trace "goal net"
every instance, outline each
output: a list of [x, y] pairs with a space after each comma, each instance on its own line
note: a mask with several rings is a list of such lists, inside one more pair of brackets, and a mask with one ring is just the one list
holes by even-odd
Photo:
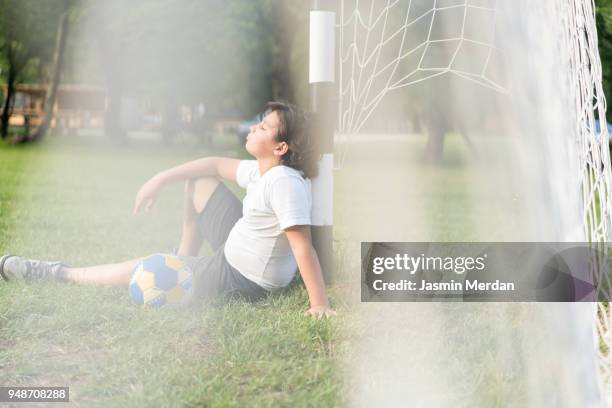
[[[338, 115], [336, 127], [336, 167], [341, 170], [350, 160], [353, 145], [386, 140], [418, 139], [416, 133], [432, 139], [436, 123], [446, 120], [448, 132], [462, 133], [475, 161], [483, 161], [490, 145], [495, 144], [511, 158], [499, 156], [506, 167], [509, 189], [521, 184], [516, 190], [527, 197], [503, 197], [535, 207], [523, 229], [531, 231], [521, 236], [520, 218], [505, 222], [519, 225], [510, 239], [529, 241], [568, 241], [607, 242], [611, 236], [611, 171], [600, 58], [598, 50], [593, 1], [587, 0], [556, 0], [549, 2], [477, 0], [341, 0], [337, 20], [338, 53], [337, 57]], [[607, 303], [597, 303], [586, 318], [584, 312], [568, 316], [567, 326], [577, 328], [590, 325], [599, 340], [586, 345], [597, 358], [602, 379], [611, 375], [612, 315]], [[473, 237], [485, 241], [507, 236], [480, 229]], [[599, 289], [609, 295], [612, 285], [601, 275]], [[487, 134], [505, 127], [506, 140]], [[486, 104], [470, 107], [474, 95], [481, 96]], [[507, 214], [497, 214], [500, 219], [511, 219], [513, 207], [509, 206]], [[449, 109], [456, 113], [452, 121], [442, 118]], [[430, 209], [423, 209], [423, 218], [431, 214]], [[419, 117], [429, 119], [419, 126]], [[467, 126], [460, 120], [470, 116]], [[422, 104], [428, 104], [427, 112], [421, 109]]]

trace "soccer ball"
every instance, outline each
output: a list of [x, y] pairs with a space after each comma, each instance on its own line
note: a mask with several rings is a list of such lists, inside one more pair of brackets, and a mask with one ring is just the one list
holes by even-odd
[[186, 302], [192, 293], [192, 273], [190, 269], [182, 260], [175, 256], [164, 254], [156, 254], [143, 259], [135, 268], [133, 272], [129, 287], [132, 303], [157, 308], [166, 305], [178, 305]]

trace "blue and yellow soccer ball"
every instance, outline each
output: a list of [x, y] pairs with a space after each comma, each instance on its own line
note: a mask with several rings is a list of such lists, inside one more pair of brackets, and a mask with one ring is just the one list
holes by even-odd
[[185, 303], [190, 297], [192, 293], [192, 285], [193, 277], [190, 268], [179, 258], [173, 255], [161, 254], [156, 254], [143, 259], [135, 268], [133, 272], [129, 287], [130, 294], [133, 303], [157, 308], [166, 305], [179, 305]]

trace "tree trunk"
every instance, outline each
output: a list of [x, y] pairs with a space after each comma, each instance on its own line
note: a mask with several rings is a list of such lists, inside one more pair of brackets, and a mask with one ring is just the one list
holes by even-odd
[[55, 47], [51, 71], [50, 83], [46, 93], [44, 105], [45, 109], [45, 115], [41, 124], [29, 138], [30, 141], [37, 141], [42, 139], [50, 127], [54, 114], [54, 107], [57, 97], [57, 93], [63, 62], [63, 58], [69, 24], [68, 11], [69, 11], [67, 2], [64, 11], [61, 16], [59, 21]]
[[421, 117], [420, 112], [419, 113], [415, 107], [411, 116], [412, 116], [412, 132], [415, 133], [421, 133], [422, 131]]
[[105, 113], [104, 126], [104, 130], [105, 134], [108, 138], [116, 143], [123, 144], [127, 142], [126, 133], [121, 124], [121, 104], [122, 94], [120, 82], [120, 79], [107, 73], [107, 108]]
[[430, 113], [428, 130], [429, 134], [425, 154], [425, 161], [429, 163], [438, 163], [442, 160], [444, 143], [446, 131], [447, 131], [446, 120], [442, 114], [436, 117]]
[[123, 92], [123, 61], [124, 53], [120, 39], [115, 36], [109, 31], [108, 26], [109, 16], [103, 6], [104, 2], [97, 3], [102, 8], [97, 11], [98, 17], [94, 22], [96, 36], [101, 58], [101, 64], [105, 78], [106, 86], [106, 109], [104, 119], [104, 134], [112, 141], [119, 144], [125, 144], [127, 141], [127, 135], [122, 126], [121, 119], [121, 103]]
[[13, 102], [14, 97], [14, 93], [15, 83], [16, 79], [15, 70], [12, 63], [9, 58], [9, 67], [7, 85], [7, 93], [6, 93], [3, 107], [1, 117], [1, 121], [0, 138], [5, 139], [8, 134], [8, 130], [11, 113], [11, 106]]
[[453, 119], [453, 108], [450, 102], [452, 88], [448, 76], [441, 76], [431, 80], [426, 109], [425, 117], [428, 134], [428, 138], [424, 160], [429, 163], [434, 164], [440, 163], [443, 158], [445, 135], [450, 129]]
[[278, 0], [273, 4], [272, 11], [272, 34], [274, 39], [272, 53], [272, 65], [274, 88], [274, 97], [282, 99], [292, 103], [296, 103], [293, 83], [291, 79], [291, 53], [293, 41], [295, 37], [295, 22], [290, 9], [283, 0]]

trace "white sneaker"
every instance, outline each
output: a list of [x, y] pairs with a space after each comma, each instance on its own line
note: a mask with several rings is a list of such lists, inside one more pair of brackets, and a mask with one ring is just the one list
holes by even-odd
[[0, 275], [5, 281], [16, 280], [25, 280], [29, 281], [38, 280], [49, 280], [61, 278], [61, 269], [69, 266], [60, 261], [42, 261], [30, 259], [14, 255], [7, 254], [0, 258]]

